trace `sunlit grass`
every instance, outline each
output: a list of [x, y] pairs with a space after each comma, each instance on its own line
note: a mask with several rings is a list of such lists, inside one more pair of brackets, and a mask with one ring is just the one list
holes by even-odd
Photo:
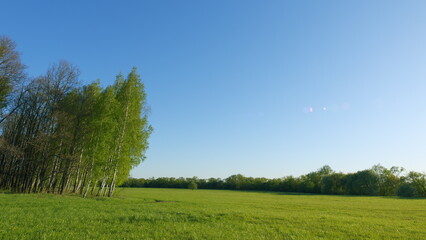
[[159, 189], [119, 189], [114, 198], [90, 198], [86, 199], [76, 196], [61, 196], [46, 194], [14, 194], [0, 193], [0, 239], [426, 239], [426, 199], [404, 199], [389, 197], [361, 197], [310, 195], [291, 195], [275, 193], [226, 191], [216, 190]]

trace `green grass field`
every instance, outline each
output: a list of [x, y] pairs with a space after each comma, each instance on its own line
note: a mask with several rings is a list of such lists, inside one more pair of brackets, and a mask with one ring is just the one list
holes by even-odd
[[0, 239], [426, 239], [426, 199], [404, 199], [389, 197], [369, 197], [306, 195], [295, 195], [279, 193], [226, 191], [215, 190], [159, 189], [118, 189], [114, 198], [92, 198], [84, 199], [78, 196], [60, 196], [48, 194], [16, 194], [0, 193]]

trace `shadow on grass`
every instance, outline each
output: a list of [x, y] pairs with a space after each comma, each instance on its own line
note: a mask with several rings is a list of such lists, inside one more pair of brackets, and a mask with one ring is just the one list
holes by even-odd
[[18, 194], [10, 191], [0, 191], [0, 194]]
[[416, 200], [426, 200], [426, 197], [407, 197], [391, 196], [371, 195], [339, 195], [329, 194], [311, 193], [291, 192], [279, 192], [271, 191], [251, 190], [230, 190], [228, 191], [246, 192], [251, 193], [249, 192], [256, 193], [262, 193], [276, 195], [277, 195], [298, 196], [296, 195], [305, 196], [330, 196], [346, 198], [358, 198], [373, 197], [378, 198], [395, 199]]
[[[193, 192], [200, 191], [229, 191], [253, 193], [261, 193], [274, 195], [278, 195], [297, 196], [297, 195], [304, 196], [330, 196], [348, 198], [374, 197], [378, 198], [395, 199], [420, 200], [426, 200], [426, 197], [407, 197], [391, 196], [369, 195], [337, 195], [329, 194], [313, 193], [291, 192], [280, 192], [276, 191], [258, 190], [248, 190], [226, 189], [206, 189], [200, 188]], [[142, 189], [158, 189], [181, 190], [190, 190], [192, 189], [180, 188], [160, 188], [142, 187]], [[134, 187], [134, 188], [126, 188], [128, 189], [138, 189], [138, 187]], [[125, 188], [119, 188], [122, 189], [127, 189]]]

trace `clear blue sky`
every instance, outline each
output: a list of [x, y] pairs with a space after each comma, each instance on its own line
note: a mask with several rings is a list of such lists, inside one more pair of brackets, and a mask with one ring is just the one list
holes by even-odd
[[104, 86], [112, 83], [119, 72], [128, 73], [133, 66], [137, 66], [145, 83], [152, 112], [150, 118], [155, 131], [151, 138], [146, 161], [130, 173], [135, 177], [225, 177], [237, 173], [257, 177], [278, 177], [308, 173], [328, 163], [336, 171], [350, 172], [365, 169], [379, 163], [387, 167], [395, 165], [418, 171], [426, 171], [426, 1], [272, 1], [225, 0], [217, 1], [126, 1], [14, 1], [3, 1], [0, 17], [0, 34], [9, 36], [16, 41], [29, 74], [35, 76], [44, 73], [49, 65], [63, 58], [80, 67], [82, 83], [88, 83], [98, 78]]

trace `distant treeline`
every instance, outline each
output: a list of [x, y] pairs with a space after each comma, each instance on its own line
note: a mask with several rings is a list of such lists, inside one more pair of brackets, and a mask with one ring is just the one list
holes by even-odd
[[141, 178], [140, 179], [130, 178], [120, 186], [125, 187], [167, 188], [194, 188], [191, 183], [195, 182], [198, 189], [219, 189], [242, 190], [274, 191], [325, 194], [350, 195], [391, 196], [396, 195], [406, 197], [426, 197], [426, 174], [411, 171], [403, 175], [405, 169], [398, 167], [392, 167], [388, 169], [380, 165], [375, 165], [370, 169], [346, 174], [333, 171], [330, 167], [326, 165], [316, 171], [297, 177], [290, 176], [274, 179], [246, 177], [240, 174], [233, 175], [225, 179], [215, 178], [204, 179], [192, 178], [168, 178], [166, 177], [145, 179]]
[[148, 146], [147, 140], [152, 130], [147, 121], [144, 86], [134, 68], [126, 78], [120, 74], [112, 85], [102, 88], [98, 82], [83, 86], [78, 83], [79, 70], [71, 64], [64, 61], [50, 67], [45, 75], [34, 78], [27, 77], [24, 71], [25, 67], [20, 61], [20, 55], [15, 49], [15, 43], [8, 38], [0, 36], [0, 188], [18, 192], [41, 192], [62, 193], [67, 192], [78, 193], [85, 196], [89, 193], [112, 196], [115, 186], [127, 178], [130, 170], [144, 159], [144, 153]]

